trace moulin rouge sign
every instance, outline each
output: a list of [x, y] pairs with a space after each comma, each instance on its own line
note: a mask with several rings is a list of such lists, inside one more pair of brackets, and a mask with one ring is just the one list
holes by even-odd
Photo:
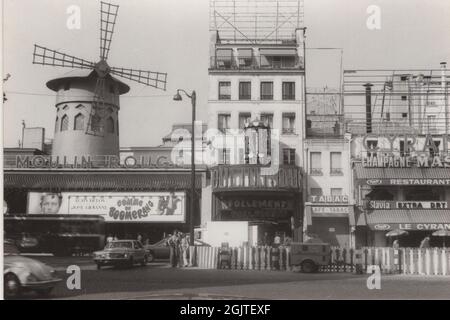
[[[431, 135], [425, 135], [423, 148], [416, 148], [418, 140], [417, 136], [408, 134], [400, 135], [373, 135], [369, 134], [364, 136], [363, 141], [363, 146], [370, 156], [362, 157], [362, 163], [363, 167], [376, 168], [374, 167], [385, 168], [410, 168], [414, 166], [421, 168], [450, 168], [450, 156], [449, 151], [450, 135], [441, 135], [438, 141]], [[403, 153], [406, 156], [399, 156], [394, 154], [394, 142], [399, 140], [405, 142]], [[372, 139], [377, 139], [377, 141], [383, 141], [387, 142], [388, 147], [386, 148], [375, 146], [371, 143]], [[443, 148], [441, 154], [437, 145], [442, 141]]]
[[145, 168], [177, 167], [178, 166], [171, 162], [169, 158], [165, 156], [160, 156], [155, 158], [144, 156], [140, 157], [128, 156], [122, 159], [117, 156], [112, 155], [96, 156], [76, 156], [68, 158], [69, 157], [64, 156], [33, 155], [35, 156], [16, 156], [15, 168], [38, 168], [42, 169], [77, 168], [85, 169], [94, 168], [105, 168], [109, 169], [118, 168], [126, 169]]

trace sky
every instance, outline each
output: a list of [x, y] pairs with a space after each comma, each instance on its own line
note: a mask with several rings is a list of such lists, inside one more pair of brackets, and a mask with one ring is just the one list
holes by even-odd
[[[167, 91], [163, 91], [125, 80], [132, 87], [128, 94], [121, 96], [120, 127], [120, 143], [122, 147], [160, 145], [162, 137], [170, 132], [172, 124], [190, 122], [190, 101], [175, 102], [171, 99], [178, 88], [197, 92], [197, 118], [206, 122], [207, 110], [209, 48], [209, 0], [113, 0], [120, 8], [108, 62], [112, 66], [164, 72], [168, 73]], [[438, 68], [441, 61], [450, 62], [450, 0], [305, 0], [305, 25], [307, 29], [307, 87], [336, 87], [339, 82], [341, 50], [318, 50], [313, 48], [343, 48], [343, 69], [403, 69]], [[4, 147], [16, 147], [21, 136], [21, 123], [23, 119], [28, 127], [46, 127], [46, 138], [52, 139], [55, 116], [55, 94], [44, 85], [51, 79], [62, 75], [71, 69], [32, 65], [33, 45], [37, 44], [95, 62], [99, 55], [99, 0], [3, 0], [3, 15], [2, 26], [3, 38], [2, 57], [4, 78], [8, 72], [12, 76], [3, 86], [9, 100], [3, 105], [4, 119]], [[72, 5], [78, 5], [81, 10], [81, 29], [72, 31], [65, 26], [69, 16], [65, 11]], [[369, 15], [366, 11], [371, 4], [380, 7], [381, 29], [369, 30], [366, 24]]]

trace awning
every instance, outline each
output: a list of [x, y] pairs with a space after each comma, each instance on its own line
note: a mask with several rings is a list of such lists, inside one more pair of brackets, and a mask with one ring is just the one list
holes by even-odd
[[356, 163], [354, 169], [357, 181], [369, 185], [446, 185], [450, 185], [450, 168], [420, 168], [416, 167], [408, 168], [369, 168], [363, 167], [361, 163]]
[[238, 49], [238, 52], [239, 58], [252, 58], [253, 54], [253, 50], [251, 49]]
[[354, 206], [351, 205], [347, 206], [314, 206], [307, 205], [305, 208], [305, 221], [308, 225], [312, 225], [312, 218], [349, 218], [349, 225], [355, 225], [355, 217]]
[[296, 56], [297, 54], [297, 50], [293, 48], [288, 48], [284, 49], [260, 49], [260, 55], [269, 56]]
[[365, 214], [366, 223], [370, 229], [382, 231], [395, 229], [414, 230], [431, 230], [446, 229], [450, 230], [450, 209], [434, 210], [418, 210], [396, 209], [394, 210], [374, 210]]
[[[162, 190], [184, 190], [190, 188], [191, 179], [189, 172], [183, 173], [177, 172], [173, 173], [169, 172], [91, 172], [87, 173], [71, 172], [6, 172], [4, 175], [4, 189], [11, 189], [50, 190], [93, 190], [97, 191], [104, 190], [121, 190], [125, 191], [134, 190], [151, 190], [155, 191]], [[202, 175], [197, 172], [196, 179], [196, 188], [201, 188], [202, 182]]]
[[216, 51], [216, 55], [217, 59], [224, 60], [231, 60], [232, 58], [233, 50], [231, 49], [219, 49]]

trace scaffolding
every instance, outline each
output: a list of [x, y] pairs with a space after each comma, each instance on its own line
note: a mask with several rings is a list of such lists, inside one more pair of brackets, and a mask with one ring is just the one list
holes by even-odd
[[295, 42], [295, 30], [303, 27], [304, 19], [304, 0], [210, 0], [210, 29], [218, 32], [221, 43], [251, 43], [255, 44], [266, 43], [270, 43], [279, 44]]

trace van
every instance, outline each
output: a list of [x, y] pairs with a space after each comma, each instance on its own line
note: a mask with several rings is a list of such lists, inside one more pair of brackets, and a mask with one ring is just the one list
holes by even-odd
[[320, 266], [328, 265], [331, 261], [331, 249], [330, 244], [326, 243], [300, 243], [293, 242], [291, 245], [291, 265], [300, 267], [302, 272], [308, 273], [317, 272]]

